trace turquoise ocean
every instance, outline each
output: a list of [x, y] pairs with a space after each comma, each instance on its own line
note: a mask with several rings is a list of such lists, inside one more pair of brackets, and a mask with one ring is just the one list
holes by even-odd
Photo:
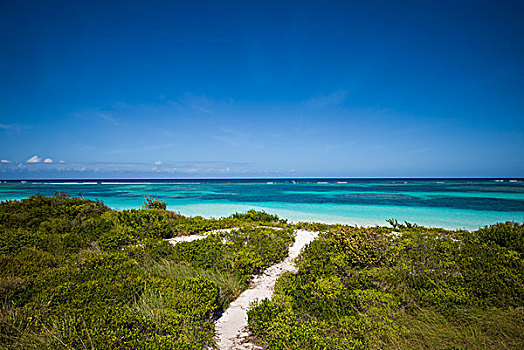
[[141, 208], [145, 196], [157, 198], [166, 201], [169, 209], [188, 216], [220, 217], [252, 209], [263, 210], [293, 221], [311, 221], [365, 225], [387, 225], [386, 219], [391, 218], [427, 226], [433, 226], [453, 229], [464, 228], [471, 230], [498, 222], [512, 221], [524, 222], [524, 179], [280, 179], [258, 179], [222, 180], [82, 180], [52, 181], [48, 180], [0, 181], [0, 200], [23, 199], [33, 194], [52, 195], [56, 192], [65, 192], [71, 195], [100, 200], [114, 209]]

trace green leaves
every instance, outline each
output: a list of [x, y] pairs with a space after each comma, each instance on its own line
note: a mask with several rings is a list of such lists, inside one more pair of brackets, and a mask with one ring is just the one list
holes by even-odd
[[167, 203], [164, 201], [158, 200], [158, 198], [154, 198], [152, 199], [148, 197], [144, 197], [144, 208], [147, 209], [155, 209], [166, 210], [167, 206]]
[[513, 222], [508, 222], [504, 223], [501, 223], [484, 228], [477, 231], [479, 239], [483, 241], [490, 241], [507, 248], [515, 251], [520, 254], [524, 254], [524, 224], [521, 224]]
[[236, 213], [230, 216], [232, 218], [240, 221], [247, 222], [272, 223], [276, 223], [280, 222], [285, 223], [287, 220], [279, 219], [277, 215], [268, 214], [264, 211], [256, 211], [252, 209], [244, 213]]
[[[262, 300], [248, 312], [250, 328], [261, 341], [272, 349], [398, 348], [400, 344], [410, 344], [399, 348], [426, 348], [429, 338], [441, 345], [435, 348], [484, 348], [486, 344], [495, 344], [497, 348], [509, 343], [514, 344], [522, 340], [522, 322], [506, 325], [500, 314], [517, 314], [511, 309], [524, 307], [524, 262], [519, 249], [522, 236], [522, 225], [511, 223], [499, 224], [474, 232], [454, 232], [433, 228], [429, 229], [412, 224], [400, 224], [394, 220], [388, 220], [400, 233], [384, 228], [361, 228], [338, 225], [305, 225], [304, 228], [322, 228], [323, 232], [305, 248], [297, 260], [298, 273], [283, 274], [277, 282], [272, 300]], [[483, 322], [491, 324], [488, 328], [472, 328], [454, 318], [465, 311], [483, 316]], [[501, 335], [492, 329], [511, 329], [511, 336]], [[460, 335], [466, 332], [475, 332], [466, 343]], [[405, 325], [421, 326], [423, 331], [418, 333]], [[497, 313], [477, 311], [484, 308], [496, 308]], [[500, 315], [492, 319], [490, 314]]]
[[[225, 307], [247, 286], [247, 280], [267, 267], [285, 258], [294, 235], [290, 229], [275, 230], [256, 226], [263, 222], [271, 225], [286, 226], [283, 222], [268, 214], [253, 211], [246, 216], [220, 219], [187, 218], [166, 210], [165, 203], [155, 200], [146, 201], [147, 209], [112, 211], [101, 203], [58, 194], [54, 197], [33, 196], [21, 201], [0, 202], [0, 348], [12, 349], [27, 348], [52, 349], [60, 348], [165, 349], [207, 349], [214, 344], [213, 316]], [[241, 225], [240, 230], [215, 234], [201, 240], [173, 245], [163, 239], [176, 236], [199, 233]]]
[[[287, 256], [294, 234], [284, 221], [264, 212], [250, 211], [223, 219], [187, 218], [168, 211], [153, 200], [148, 209], [112, 211], [101, 203], [60, 195], [53, 197], [31, 196], [27, 200], [0, 202], [0, 347], [8, 349], [29, 348], [128, 348], [202, 349], [213, 345], [213, 317], [245, 288], [249, 279]], [[338, 225], [301, 223], [294, 227], [323, 230], [319, 238], [308, 245], [297, 259], [298, 273], [286, 273], [277, 281], [274, 298], [255, 303], [248, 314], [250, 327], [259, 340], [272, 349], [315, 349], [422, 348], [434, 343], [436, 348], [488, 348], [518, 347], [523, 343], [522, 314], [524, 299], [523, 225], [512, 223], [498, 224], [473, 232], [454, 232], [392, 221], [397, 231], [387, 228], [361, 228]], [[219, 232], [199, 240], [172, 245], [163, 239], [231, 227], [241, 228]]]

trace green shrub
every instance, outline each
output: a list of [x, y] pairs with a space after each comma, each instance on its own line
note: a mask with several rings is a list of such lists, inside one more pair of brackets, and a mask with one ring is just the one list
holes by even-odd
[[[187, 218], [168, 211], [153, 200], [147, 209], [112, 211], [101, 203], [58, 194], [52, 198], [36, 195], [20, 201], [0, 202], [0, 333], [0, 348], [12, 349], [27, 348], [50, 349], [63, 348], [162, 349], [199, 349], [212, 347], [214, 343], [213, 317], [247, 287], [247, 280], [268, 266], [285, 258], [294, 234], [289, 230], [273, 230], [256, 227], [258, 221], [228, 218], [223, 219]], [[243, 226], [241, 230], [218, 233], [198, 241], [181, 243], [174, 246], [163, 239], [181, 235], [200, 233], [233, 226]]]
[[[0, 348], [11, 349], [29, 348], [200, 349], [213, 347], [213, 319], [242, 291], [253, 276], [286, 257], [294, 236], [291, 227], [274, 215], [252, 211], [222, 219], [187, 218], [153, 205], [150, 209], [112, 211], [100, 202], [56, 194], [53, 198], [36, 195], [20, 201], [0, 202]], [[381, 227], [363, 228], [335, 225], [298, 223], [295, 228], [323, 230], [319, 238], [308, 245], [297, 259], [297, 273], [285, 273], [277, 282], [273, 299], [259, 301], [248, 311], [250, 328], [262, 344], [272, 349], [352, 349], [425, 348], [446, 349], [521, 348], [524, 343], [524, 264], [522, 254], [522, 225], [514, 223], [497, 224], [474, 232], [445, 230], [393, 222], [399, 231]], [[239, 226], [230, 232], [221, 231], [199, 240], [172, 245], [163, 239], [175, 236], [200, 233]]]
[[281, 222], [285, 223], [287, 220], [281, 219], [276, 215], [269, 214], [264, 211], [258, 211], [251, 209], [244, 213], [234, 213], [231, 218], [242, 221], [266, 223]]
[[[442, 349], [461, 348], [484, 349], [488, 343], [495, 348], [520, 348], [524, 343], [519, 333], [523, 333], [524, 315], [521, 310], [524, 303], [524, 263], [519, 248], [522, 226], [514, 223], [499, 224], [475, 232], [451, 231], [435, 228], [426, 228], [412, 224], [391, 222], [400, 232], [393, 233], [387, 228], [361, 228], [337, 225], [300, 224], [301, 228], [322, 228], [323, 232], [301, 252], [297, 260], [298, 272], [283, 274], [277, 281], [272, 301], [264, 300], [254, 305], [248, 313], [250, 329], [262, 343], [272, 349], [346, 349], [429, 348]], [[503, 314], [512, 316], [508, 324], [501, 318]], [[481, 317], [478, 324], [472, 322], [475, 317]]]
[[144, 204], [144, 208], [147, 209], [157, 209], [166, 210], [167, 206], [167, 204], [165, 201], [161, 201], [156, 198], [150, 199], [152, 198], [145, 197]]
[[486, 242], [493, 242], [501, 246], [515, 251], [522, 255], [524, 251], [524, 224], [521, 224], [513, 222], [506, 222], [488, 226], [477, 231], [480, 240]]
[[247, 287], [246, 278], [237, 273], [231, 273], [214, 269], [206, 269], [193, 266], [187, 263], [176, 263], [170, 260], [162, 259], [163, 260], [153, 262], [150, 266], [147, 267], [147, 271], [156, 275], [164, 276], [168, 276], [175, 279], [193, 278], [199, 276], [201, 276], [216, 284], [219, 288], [219, 305], [223, 310]]

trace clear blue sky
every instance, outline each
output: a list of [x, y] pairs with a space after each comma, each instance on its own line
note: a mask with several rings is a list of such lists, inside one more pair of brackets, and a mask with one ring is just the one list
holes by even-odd
[[151, 177], [326, 176], [351, 177], [426, 176], [524, 176], [524, 1], [85, 1], [16, 1], [0, 2], [0, 178], [45, 177]]

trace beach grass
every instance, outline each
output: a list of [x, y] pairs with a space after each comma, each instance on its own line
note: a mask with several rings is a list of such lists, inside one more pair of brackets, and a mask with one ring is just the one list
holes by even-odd
[[[254, 277], [287, 257], [297, 229], [319, 231], [318, 237], [306, 246], [295, 261], [297, 271], [284, 273], [276, 282], [273, 298], [260, 300], [248, 310], [250, 332], [254, 341], [268, 349], [518, 349], [524, 348], [524, 292], [523, 225], [511, 222], [494, 225], [475, 231], [452, 231], [391, 221], [393, 227], [363, 227], [309, 223], [291, 223], [263, 212], [248, 212], [221, 219], [187, 218], [165, 210], [163, 204], [155, 202], [149, 209], [113, 211], [101, 202], [74, 198], [62, 194], [52, 197], [32, 196], [24, 200], [0, 202], [0, 349], [199, 349], [216, 347], [214, 324], [218, 315], [245, 289]], [[196, 240], [170, 244], [166, 239], [187, 234], [201, 235]]]

